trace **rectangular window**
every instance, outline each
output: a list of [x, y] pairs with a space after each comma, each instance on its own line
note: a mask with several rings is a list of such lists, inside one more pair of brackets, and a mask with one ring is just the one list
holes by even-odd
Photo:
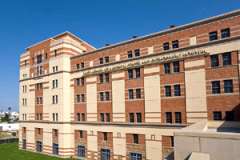
[[170, 97], [171, 95], [171, 86], [165, 86], [165, 95], [166, 97]]
[[137, 134], [133, 134], [133, 143], [135, 144], [139, 144], [139, 135]]
[[129, 113], [129, 119], [130, 123], [134, 123], [134, 113]]
[[232, 93], [233, 91], [233, 81], [231, 80], [224, 80], [224, 93]]
[[104, 81], [103, 74], [100, 74], [99, 77], [100, 84], [101, 83], [105, 82]]
[[82, 138], [83, 138], [83, 131], [81, 129], [79, 132], [79, 137]]
[[141, 89], [136, 89], [136, 97], [137, 99], [141, 99]]
[[107, 84], [109, 81], [109, 73], [105, 73], [104, 76], [104, 80]]
[[175, 112], [175, 123], [182, 123], [182, 121], [181, 112]]
[[133, 89], [129, 89], [128, 92], [129, 99], [134, 99], [134, 96]]
[[106, 113], [106, 122], [110, 122], [110, 113]]
[[36, 151], [38, 152], [42, 152], [42, 142], [40, 141], [36, 141]]
[[226, 52], [228, 53], [224, 53], [222, 54], [223, 62], [223, 66], [230, 65], [231, 65], [231, 52]]
[[172, 48], [174, 49], [179, 48], [179, 41], [177, 40], [173, 41], [172, 42]]
[[225, 115], [226, 113], [226, 119], [225, 117], [226, 121], [234, 121], [234, 111], [226, 111]]
[[104, 101], [104, 92], [100, 92], [100, 101]]
[[181, 96], [181, 88], [179, 84], [175, 85], [174, 86], [174, 96]]
[[213, 114], [213, 120], [222, 120], [222, 112], [218, 111], [214, 111]]
[[81, 102], [85, 102], [85, 95], [83, 94], [81, 94]]
[[140, 123], [142, 122], [142, 114], [140, 113], [136, 113], [137, 118], [137, 122]]
[[105, 100], [108, 101], [110, 100], [110, 93], [109, 92], [105, 92]]
[[77, 156], [80, 157], [85, 157], [85, 146], [81, 145], [78, 145], [77, 152]]
[[136, 68], [135, 70], [136, 74], [136, 78], [140, 78], [140, 68]]
[[80, 64], [76, 64], [77, 71], [78, 70], [80, 69]]
[[219, 65], [219, 60], [218, 55], [212, 55], [210, 56], [211, 60], [211, 67], [218, 67]]
[[110, 150], [108, 149], [101, 149], [101, 160], [110, 160]]
[[172, 114], [173, 113], [169, 112], [164, 113], [167, 115], [165, 115], [166, 117], [166, 123], [172, 123]]
[[81, 121], [81, 118], [80, 113], [77, 113], [77, 121]]
[[58, 155], [59, 153], [59, 145], [54, 143], [53, 144], [52, 148], [52, 152], [54, 155]]
[[85, 114], [86, 113], [81, 113], [81, 119], [82, 121], [86, 121]]
[[84, 62], [81, 62], [81, 68], [82, 70], [85, 66], [84, 67]]
[[210, 32], [209, 35], [209, 41], [213, 41], [218, 39], [218, 37], [217, 33], [218, 35], [217, 31], [212, 31], [214, 32]]
[[37, 64], [43, 63], [42, 62], [42, 55], [37, 55]]
[[81, 77], [80, 80], [80, 84], [83, 86], [85, 84], [85, 80], [84, 77]]
[[134, 51], [135, 57], [139, 57], [140, 55], [140, 49], [135, 49]]
[[165, 42], [164, 44], [163, 42], [163, 50], [169, 50], [170, 49], [169, 42]]
[[104, 63], [103, 58], [99, 58], [99, 63], [102, 64]]
[[220, 94], [221, 90], [220, 92], [220, 81], [212, 81], [212, 94]]
[[221, 37], [222, 39], [230, 37], [230, 28], [224, 28], [226, 29], [222, 29], [221, 32]]
[[180, 72], [180, 65], [179, 61], [175, 61], [174, 63], [173, 61], [173, 72], [178, 73], [176, 72]]
[[138, 153], [130, 153], [130, 160], [142, 160], [142, 154]]
[[133, 70], [132, 69], [128, 69], [128, 79], [133, 79]]
[[133, 56], [132, 51], [128, 51], [128, 59], [133, 58]]
[[104, 141], [107, 141], [108, 139], [107, 132], [103, 132], [103, 137]]
[[105, 57], [104, 56], [105, 63], [109, 63], [109, 56]]
[[105, 121], [104, 114], [105, 113], [100, 113], [100, 117], [102, 123], [103, 122]]
[[164, 66], [164, 72], [165, 74], [169, 74], [171, 72], [170, 69], [170, 63], [165, 63]]

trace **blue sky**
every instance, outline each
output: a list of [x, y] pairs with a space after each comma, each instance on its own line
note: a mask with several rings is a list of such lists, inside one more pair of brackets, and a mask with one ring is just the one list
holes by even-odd
[[18, 64], [19, 56], [27, 46], [67, 30], [75, 34], [91, 44], [98, 48], [107, 43], [113, 43], [128, 39], [134, 35], [142, 35], [162, 30], [172, 24], [179, 25], [227, 12], [240, 8], [240, 0], [201, 0], [197, 1], [191, 0], [128, 0], [37, 0], [24, 0], [18, 1], [9, 0], [4, 2], [1, 1], [0, 10], [0, 60], [1, 58], [0, 69], [1, 80], [0, 87], [0, 110], [6, 110], [8, 106], [18, 111]]

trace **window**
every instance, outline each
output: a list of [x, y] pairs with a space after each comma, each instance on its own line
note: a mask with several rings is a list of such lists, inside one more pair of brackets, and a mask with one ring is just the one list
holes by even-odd
[[58, 104], [58, 95], [54, 95], [53, 97], [52, 95], [52, 104]]
[[132, 51], [128, 51], [128, 59], [133, 58], [133, 56]]
[[141, 113], [136, 113], [137, 118], [137, 122], [140, 123], [142, 122], [142, 117]]
[[170, 63], [165, 63], [164, 66], [164, 72], [165, 74], [169, 74], [170, 72]]
[[181, 88], [179, 84], [175, 85], [174, 86], [174, 96], [181, 96]]
[[77, 152], [77, 156], [80, 157], [85, 157], [85, 146], [79, 145], [78, 144]]
[[139, 57], [140, 55], [140, 49], [135, 49], [134, 51], [135, 57]]
[[110, 113], [106, 113], [106, 122], [110, 122]]
[[99, 78], [100, 83], [108, 83], [109, 81], [109, 73], [103, 73], [105, 74], [101, 74], [100, 73]]
[[222, 54], [223, 62], [223, 66], [230, 65], [231, 65], [231, 52], [226, 52], [228, 53], [224, 53]]
[[136, 98], [139, 99], [141, 98], [141, 89], [136, 89]]
[[54, 50], [54, 55], [56, 58], [57, 54], [57, 50]]
[[53, 66], [52, 69], [53, 74], [54, 72], [58, 72], [58, 66]]
[[108, 140], [107, 133], [108, 132], [103, 132], [103, 140], [106, 141]]
[[99, 61], [100, 64], [103, 64], [104, 63], [103, 58], [100, 58]]
[[163, 42], [163, 49], [165, 50], [169, 50], [170, 49], [169, 42], [165, 42], [164, 44]]
[[84, 62], [81, 62], [81, 69], [83, 69], [85, 67]]
[[137, 134], [133, 134], [133, 143], [135, 144], [139, 144], [139, 135]]
[[101, 149], [101, 160], [110, 160], [110, 150], [108, 149]]
[[165, 95], [166, 97], [170, 97], [171, 95], [171, 86], [165, 86]]
[[212, 31], [214, 32], [210, 32], [209, 35], [209, 41], [213, 41], [218, 39], [217, 31]]
[[140, 78], [140, 68], [136, 68], [135, 70], [136, 74], [136, 78]]
[[133, 71], [134, 70], [130, 69], [128, 71], [128, 77], [129, 79], [133, 79]]
[[83, 138], [83, 131], [81, 129], [79, 132], [79, 137], [82, 138]]
[[180, 72], [180, 65], [179, 61], [175, 61], [174, 63], [173, 61], [173, 72], [176, 72], [174, 73], [179, 72]]
[[212, 94], [219, 94], [220, 92], [220, 81], [212, 81]]
[[104, 114], [105, 113], [100, 113], [100, 117], [102, 123], [103, 122], [105, 121]]
[[177, 40], [173, 41], [172, 42], [172, 48], [174, 48], [172, 49], [179, 48], [179, 41]]
[[108, 57], [104, 57], [105, 63], [109, 63], [109, 57], [107, 56]]
[[53, 88], [58, 88], [58, 80], [56, 79], [57, 80], [53, 80], [52, 83], [52, 88], [55, 89]]
[[36, 151], [38, 152], [42, 152], [42, 142], [40, 141], [36, 141]]
[[104, 101], [104, 92], [100, 92], [100, 101]]
[[234, 121], [234, 111], [226, 111], [226, 119], [225, 117], [226, 121]]
[[213, 120], [222, 120], [222, 112], [218, 111], [214, 111], [213, 114]]
[[83, 94], [81, 94], [81, 102], [85, 102], [85, 95]]
[[42, 83], [37, 83], [36, 86], [37, 90], [39, 90], [43, 89], [43, 87]]
[[233, 91], [233, 81], [231, 80], [224, 80], [224, 93], [232, 93]]
[[182, 123], [181, 112], [175, 112], [175, 123]]
[[142, 160], [142, 154], [138, 153], [130, 153], [130, 160]]
[[222, 39], [230, 37], [230, 28], [224, 28], [226, 29], [222, 29], [221, 32], [221, 37]]
[[54, 155], [58, 155], [59, 153], [59, 148], [58, 144], [53, 143], [52, 150], [52, 151]]
[[37, 64], [43, 63], [42, 62], [42, 55], [37, 55]]
[[129, 113], [129, 121], [132, 123], [134, 123], [134, 113]]
[[76, 64], [77, 71], [78, 70], [80, 69], [80, 64]]
[[26, 149], [26, 139], [23, 139], [22, 142], [22, 149]]
[[166, 123], [172, 123], [172, 114], [173, 113], [169, 112], [164, 113], [166, 114]]
[[86, 120], [85, 115], [85, 113], [81, 113], [81, 121], [85, 121]]
[[211, 60], [211, 67], [218, 67], [219, 65], [219, 60], [218, 55], [212, 55], [210, 56]]
[[133, 89], [129, 89], [128, 92], [129, 99], [134, 99], [134, 96]]
[[77, 113], [77, 121], [81, 121], [81, 118], [80, 113]]

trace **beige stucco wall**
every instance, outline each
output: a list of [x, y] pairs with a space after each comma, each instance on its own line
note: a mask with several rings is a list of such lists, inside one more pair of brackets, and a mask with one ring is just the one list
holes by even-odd
[[[86, 93], [87, 101], [87, 114], [88, 112], [87, 117], [88, 121], [97, 121], [97, 87], [96, 83], [92, 84], [87, 84], [86, 88], [87, 92], [86, 91], [87, 95]], [[86, 82], [92, 82], [90, 81], [86, 80], [88, 81]], [[96, 80], [96, 76], [94, 79]], [[93, 79], [92, 77], [91, 81]]]
[[[161, 107], [160, 82], [160, 76], [158, 73], [157, 75], [145, 76], [144, 79], [144, 88], [145, 106], [145, 121], [148, 122], [161, 122]], [[159, 72], [159, 68], [158, 66], [156, 67], [152, 67], [144, 68], [144, 74], [149, 74]]]

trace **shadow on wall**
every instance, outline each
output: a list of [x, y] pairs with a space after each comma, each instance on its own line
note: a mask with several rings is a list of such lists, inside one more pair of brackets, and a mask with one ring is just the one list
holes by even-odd
[[234, 107], [231, 111], [226, 112], [224, 119], [225, 120], [220, 127], [217, 128], [217, 132], [225, 132], [240, 133], [240, 104], [238, 104], [238, 105]]

